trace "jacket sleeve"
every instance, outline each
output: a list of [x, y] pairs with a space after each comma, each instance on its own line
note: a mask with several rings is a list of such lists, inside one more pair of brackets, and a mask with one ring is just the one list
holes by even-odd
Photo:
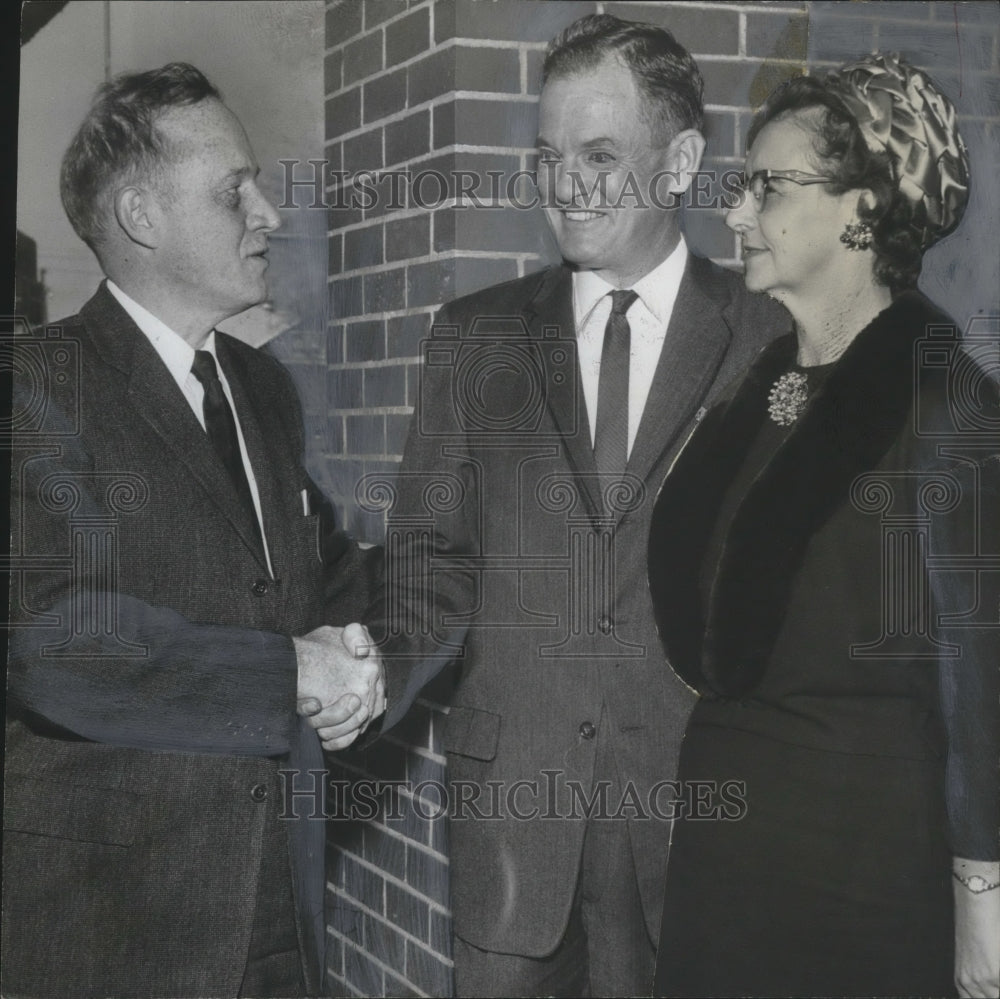
[[[167, 607], [154, 607], [121, 593], [111, 594], [92, 586], [57, 601], [48, 612], [60, 627], [15, 629], [11, 636], [8, 681], [9, 709], [21, 710], [58, 729], [97, 743], [151, 750], [269, 756], [286, 753], [298, 721], [295, 713], [296, 659], [290, 638], [262, 631], [191, 622]], [[79, 611], [105, 610], [114, 607], [116, 627], [105, 635], [81, 635], [64, 645], [62, 623]]]
[[[974, 860], [997, 860], [1000, 825], [1000, 794], [998, 790], [998, 767], [1000, 752], [1000, 571], [986, 567], [984, 562], [1000, 558], [1000, 456], [994, 453], [975, 464], [966, 465], [959, 480], [963, 495], [976, 498], [976, 504], [962, 504], [963, 518], [946, 518], [947, 529], [938, 540], [942, 551], [973, 553], [973, 566], [960, 570], [931, 572], [931, 584], [937, 608], [945, 613], [937, 637], [958, 654], [943, 655], [939, 662], [941, 709], [947, 733], [946, 790], [952, 852], [956, 856]], [[982, 568], [974, 565], [982, 558]]]
[[[446, 618], [471, 610], [476, 595], [473, 569], [462, 564], [462, 557], [478, 551], [479, 480], [470, 460], [461, 457], [463, 435], [454, 404], [453, 368], [423, 364], [419, 393], [401, 465], [389, 494], [385, 577], [365, 615], [365, 620], [382, 649], [387, 685], [387, 712], [381, 728], [385, 731], [401, 719], [425, 685], [452, 661], [461, 656], [466, 627], [449, 625]], [[461, 322], [446, 305], [435, 318], [434, 325], [448, 326]], [[448, 555], [448, 569], [435, 569], [434, 559]]]
[[[121, 557], [112, 549], [105, 557], [73, 559], [74, 570], [53, 556], [67, 548], [68, 522], [52, 483], [73, 497], [73, 517], [99, 523], [109, 503], [95, 471], [95, 444], [83, 433], [62, 433], [58, 447], [32, 442], [26, 460], [19, 455], [11, 512], [16, 550], [23, 552], [22, 567], [13, 577], [9, 655], [9, 709], [27, 716], [30, 724], [101, 743], [142, 749], [271, 756], [286, 753], [299, 725], [296, 713], [297, 665], [293, 643], [289, 635], [226, 623], [190, 620], [171, 606], [117, 588], [107, 562]], [[322, 620], [341, 625], [352, 618], [342, 616], [352, 599], [361, 613], [370, 586], [357, 583], [377, 571], [379, 550], [366, 553], [321, 516], [325, 570]], [[290, 440], [301, 445], [302, 433], [294, 391], [283, 370], [270, 381], [281, 420], [298, 425]], [[46, 400], [49, 422], [55, 432], [61, 431], [58, 390]], [[155, 573], [157, 553], [152, 542], [142, 555]], [[30, 411], [32, 399], [20, 399], [17, 411]], [[32, 389], [17, 381], [15, 393]], [[194, 551], [191, 558], [210, 557]]]

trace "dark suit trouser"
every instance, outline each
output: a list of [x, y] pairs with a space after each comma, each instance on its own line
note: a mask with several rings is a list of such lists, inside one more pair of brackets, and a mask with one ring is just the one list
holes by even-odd
[[302, 962], [297, 933], [287, 832], [273, 807], [269, 807], [263, 834], [261, 870], [246, 968], [239, 993], [240, 998], [271, 999], [302, 996], [306, 994], [302, 973]]
[[[638, 889], [627, 822], [622, 818], [587, 821], [582, 857], [569, 922], [559, 947], [543, 959], [483, 951], [456, 936], [454, 940], [455, 988], [457, 996], [650, 996], [656, 951], [648, 934]], [[617, 772], [606, 709], [599, 720], [595, 780], [610, 781], [608, 799], [612, 813], [622, 797], [622, 784]]]

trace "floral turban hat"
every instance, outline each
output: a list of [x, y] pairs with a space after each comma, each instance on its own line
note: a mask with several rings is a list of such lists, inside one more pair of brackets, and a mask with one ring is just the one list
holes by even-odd
[[968, 199], [969, 181], [969, 156], [957, 129], [955, 108], [938, 90], [926, 74], [910, 66], [894, 54], [875, 54], [831, 72], [827, 83], [836, 91], [856, 121], [870, 150], [887, 152], [898, 191], [913, 206], [913, 226], [921, 236], [921, 249], [925, 249], [954, 230], [961, 219]]

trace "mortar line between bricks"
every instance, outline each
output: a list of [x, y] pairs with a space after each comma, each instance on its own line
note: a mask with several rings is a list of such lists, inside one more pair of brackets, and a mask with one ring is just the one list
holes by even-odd
[[[348, 85], [324, 95], [324, 101], [338, 96], [356, 87], [364, 86], [401, 69], [406, 69], [422, 60], [460, 45], [470, 48], [487, 48], [493, 50], [520, 50], [528, 46], [543, 51], [547, 43], [535, 43], [503, 40], [452, 38], [439, 43], [435, 43], [413, 56], [354, 80]], [[323, 58], [338, 51], [344, 51], [347, 46], [374, 33], [374, 30], [354, 35], [340, 44], [325, 50]], [[380, 23], [379, 28], [390, 22]]]
[[[548, 43], [513, 39], [495, 39], [471, 37], [458, 35], [438, 42], [431, 43], [429, 47], [405, 60], [352, 82], [351, 86], [374, 79], [381, 75], [401, 67], [406, 67], [424, 58], [460, 45], [471, 48], [476, 48], [529, 50], [544, 51]], [[391, 20], [385, 20], [375, 28], [352, 35], [343, 41], [324, 49], [324, 56], [340, 51], [359, 39], [367, 37], [383, 26], [390, 24]], [[394, 15], [393, 20], [399, 20], [400, 16]]]
[[435, 45], [431, 51], [438, 52], [454, 46], [460, 45], [468, 47], [498, 49], [511, 49], [544, 51], [548, 42], [535, 42], [527, 40], [477, 38], [458, 35], [452, 38], [446, 39]]
[[[333, 136], [325, 136], [323, 141], [324, 147], [336, 142], [348, 140], [360, 136], [369, 134], [373, 127], [385, 127], [409, 119], [417, 112], [426, 110], [431, 111], [436, 107], [451, 104], [457, 99], [517, 100], [537, 102], [537, 95], [527, 95], [519, 93], [498, 93], [491, 91], [475, 91], [451, 90], [416, 104], [410, 105], [391, 114]], [[326, 95], [325, 100], [338, 96], [345, 91], [344, 89]]]
[[[455, 198], [449, 198], [432, 207], [419, 207], [394, 210], [390, 213], [371, 217], [357, 222], [346, 223], [342, 226], [327, 230], [327, 236], [351, 232], [380, 225], [387, 225], [394, 221], [405, 221], [417, 217], [422, 217], [430, 212], [442, 211], [458, 208], [465, 210], [487, 209], [492, 210], [510, 210], [513, 206], [505, 199], [499, 204], [482, 200], [480, 205], [469, 203], [461, 203]], [[337, 188], [331, 187], [324, 193], [333, 193]], [[405, 262], [408, 258], [402, 258], [395, 263]], [[527, 209], [513, 208], [517, 211], [536, 209]]]
[[[342, 370], [356, 370], [381, 369], [401, 366], [404, 362], [404, 359], [396, 358], [385, 358], [387, 359], [336, 362], [327, 364], [327, 370], [333, 371]], [[365, 321], [363, 318], [358, 321]]]
[[[409, 308], [379, 311], [378, 316], [385, 319], [405, 318], [424, 315], [430, 317], [434, 311], [433, 307], [423, 306], [414, 306]], [[327, 326], [341, 325], [341, 320], [331, 320]], [[362, 362], [365, 363], [378, 364], [387, 363], [386, 361], [376, 362]], [[336, 368], [340, 362], [328, 365], [332, 368]]]
[[[384, 973], [389, 973], [414, 991], [418, 996], [427, 997], [428, 993], [424, 992], [406, 977], [402, 971], [390, 967], [374, 955], [374, 953], [361, 947], [335, 930], [330, 930], [331, 934], [342, 941], [353, 950], [368, 957]], [[340, 980], [359, 996], [363, 996], [365, 994], [356, 992], [355, 988], [346, 980], [346, 976]], [[383, 991], [385, 991], [385, 984], [383, 980]]]
[[[377, 966], [410, 985], [422, 996], [428, 995], [423, 992], [409, 980], [404, 972], [395, 970], [387, 965], [370, 951], [348, 938], [344, 934], [332, 927], [327, 927], [328, 933], [332, 936], [359, 953], [370, 957]], [[395, 929], [409, 942], [440, 962], [442, 966], [451, 969], [455, 968], [453, 960], [433, 949], [408, 933], [396, 924], [389, 922], [381, 920]]]
[[348, 453], [341, 456], [342, 459], [357, 462], [375, 462], [384, 463], [393, 460], [400, 461], [402, 456], [393, 456], [382, 453], [372, 454], [358, 454]]
[[[506, 260], [540, 259], [539, 254], [509, 251], [470, 250], [449, 250], [417, 257], [409, 258], [393, 263], [346, 270], [328, 276], [327, 281], [328, 285], [336, 281], [353, 277], [372, 276], [419, 265], [443, 261], [467, 259]], [[363, 312], [354, 317], [350, 316], [337, 316], [337, 325], [355, 318], [384, 314], [380, 312]]]
[[[355, 853], [347, 850], [340, 851], [360, 866], [392, 883], [395, 887], [404, 889], [422, 901], [426, 901], [430, 907], [440, 914], [446, 916], [452, 911], [433, 898], [429, 898], [410, 884]], [[354, 900], [354, 896], [344, 888], [338, 888], [334, 885], [335, 890], [345, 897]], [[387, 922], [387, 917], [369, 909], [372, 914]], [[413, 936], [413, 942], [427, 947], [427, 944]], [[357, 898], [358, 905], [368, 909], [367, 903]], [[400, 929], [400, 932], [408, 936], [413, 935], [408, 930]], [[440, 858], [441, 854], [431, 853], [436, 858]], [[433, 948], [429, 948], [432, 952], [437, 953]]]
[[[423, 805], [432, 807], [436, 810], [440, 810], [442, 802], [432, 802], [420, 795], [415, 795], [408, 787], [401, 787], [398, 792], [411, 800], [411, 802], [418, 801]], [[441, 820], [447, 812], [436, 815], [433, 817], [418, 813], [420, 819], [428, 823]], [[448, 859], [431, 848], [427, 848], [426, 852], [438, 857], [450, 866]], [[413, 841], [416, 846], [423, 846], [417, 842]], [[437, 780], [430, 783], [438, 784]]]
[[[426, 162], [456, 153], [474, 153], [496, 155], [520, 156], [537, 152], [535, 146], [522, 146], [471, 144], [465, 143], [438, 147], [425, 153], [375, 169], [362, 169], [347, 173], [346, 177], [352, 179], [361, 175], [390, 176], [404, 167], [414, 167]], [[346, 180], [324, 185], [324, 193], [330, 193], [351, 185]], [[372, 128], [355, 134], [357, 136], [371, 134]], [[295, 181], [296, 185], [309, 182]], [[349, 140], [352, 136], [346, 136], [345, 141]], [[382, 128], [381, 124], [376, 127]]]
[[398, 738], [394, 738], [390, 733], [382, 737], [386, 741], [392, 744], [400, 746], [414, 753], [422, 758], [445, 765], [447, 765], [447, 759], [445, 755], [436, 753], [422, 746], [406, 742]]
[[[424, 207], [393, 209], [385, 214], [371, 216], [358, 222], [347, 223], [341, 227], [327, 230], [327, 235], [355, 230], [398, 219], [408, 219], [430, 211], [439, 211], [452, 208], [493, 209], [512, 208], [512, 202], [506, 198], [494, 199], [480, 198], [478, 203], [464, 201], [464, 195], [462, 200], [452, 197], [430, 206]], [[520, 148], [508, 147], [505, 152], [503, 147], [469, 147], [455, 147], [444, 155], [463, 153], [518, 156], [523, 162], [523, 156], [535, 154], [535, 148]], [[405, 166], [412, 173], [412, 168], [420, 166], [419, 161], [413, 160], [382, 171], [362, 171], [367, 179], [374, 180], [389, 176]], [[340, 185], [331, 185], [323, 189], [325, 194], [334, 194], [341, 190]], [[515, 208], [520, 211], [534, 210], [535, 206], [529, 208]], [[328, 209], [338, 209], [345, 206], [330, 205]]]
[[[361, 862], [367, 867], [383, 876], [386, 882], [403, 889], [419, 901], [425, 902], [433, 909], [441, 914], [450, 916], [450, 910], [436, 901], [421, 893], [412, 886], [381, 869], [374, 867], [369, 863], [363, 862], [363, 858], [351, 853], [351, 859]], [[367, 904], [351, 895], [345, 890], [327, 880], [326, 887], [336, 895], [357, 904], [358, 908], [371, 915], [379, 915], [367, 905]], [[399, 926], [400, 933], [434, 954], [438, 954], [427, 943], [421, 941], [408, 931]]]
[[[412, 407], [402, 406], [385, 406], [383, 407], [355, 408], [351, 409], [335, 407], [330, 407], [329, 414], [336, 417], [359, 416], [412, 416]], [[361, 455], [352, 454], [343, 456], [358, 459]]]
[[343, 976], [335, 974], [328, 968], [327, 972], [329, 976], [339, 982], [348, 990], [348, 994], [358, 997], [361, 999], [366, 999], [366, 994], [360, 991], [354, 986]]
[[[404, 880], [397, 877], [390, 872], [378, 867], [351, 851], [349, 855], [373, 871], [376, 871], [388, 881], [396, 886], [409, 892], [421, 900], [426, 902], [435, 910], [443, 914], [449, 914], [450, 910], [442, 903], [424, 894]], [[371, 824], [375, 825], [388, 836], [401, 841], [409, 847], [417, 847], [424, 853], [450, 867], [449, 858], [430, 847], [400, 833], [383, 823], [372, 820], [366, 820]]]
[[737, 50], [739, 56], [745, 57], [747, 53], [747, 15], [745, 11], [738, 12], [738, 41]]
[[[409, 846], [419, 848], [421, 852], [440, 862], [450, 868], [450, 860], [448, 856], [423, 843], [408, 837], [403, 837]], [[370, 772], [360, 768], [342, 764], [342, 768], [345, 772], [358, 774], [362, 779], [378, 782], [380, 778], [374, 778]], [[412, 801], [416, 797], [406, 787], [399, 787], [399, 793], [407, 796]], [[436, 808], [440, 808], [440, 803], [433, 803], [419, 795], [418, 800], [425, 805], [432, 805]], [[364, 821], [373, 822], [388, 832], [392, 832], [391, 828], [382, 822], [378, 822], [374, 819]], [[420, 815], [421, 820], [428, 822], [443, 820], [444, 812], [435, 819], [433, 819]], [[373, 870], [381, 871], [381, 869], [365, 863]], [[388, 872], [384, 872], [386, 877], [390, 876]], [[406, 881], [399, 884], [405, 885]]]
[[[345, 462], [359, 463], [363, 458], [347, 454], [333, 457], [328, 456], [328, 460], [331, 466], [337, 466]], [[339, 492], [335, 493], [331, 490], [329, 494], [332, 498], [348, 501], [354, 506], [356, 500], [353, 490], [346, 493]], [[398, 465], [401, 460], [401, 456], [392, 456], [381, 454], [375, 457], [379, 464], [393, 463]]]
[[[345, 935], [333, 926], [327, 926], [326, 931], [333, 937], [342, 941], [353, 950], [368, 957], [384, 971], [403, 979], [407, 984], [420, 991], [401, 971], [396, 971], [387, 964], [372, 951], [366, 949], [356, 941]], [[387, 925], [398, 931], [401, 936], [419, 945], [419, 940], [411, 934], [394, 923], [390, 923], [386, 918], [373, 911], [363, 904], [357, 906], [367, 915], [374, 916]], [[441, 960], [447, 960], [442, 953]], [[345, 898], [351, 898], [348, 894]], [[426, 995], [422, 991], [420, 995]], [[437, 953], [435, 950], [430, 953]]]
[[422, 696], [415, 699], [416, 704], [430, 708], [442, 714], [446, 715], [450, 714], [450, 705], [440, 703]]
[[374, 912], [369, 913], [379, 922], [397, 931], [400, 935], [434, 954], [439, 955], [443, 961], [448, 961], [447, 956], [436, 951], [432, 948], [428, 947], [427, 943], [415, 937], [407, 931], [391, 921], [388, 917]]
[[[419, 9], [419, 5], [403, 9], [397, 14], [392, 15], [371, 28], [364, 29], [352, 35], [343, 42], [326, 49], [324, 54], [329, 54], [358, 39], [372, 35], [378, 30], [402, 20], [413, 11]], [[326, 7], [327, 11], [336, 9], [336, 5]], [[429, 10], [433, 5], [429, 3], [425, 5]], [[356, 3], [358, 0], [347, 0], [351, 3]]]
[[[378, 958], [370, 951], [366, 950], [339, 932], [328, 927], [328, 931], [333, 936], [341, 940], [353, 950], [370, 958], [383, 972], [387, 972], [411, 988], [419, 996], [428, 998], [428, 993], [423, 991], [405, 976], [403, 971], [391, 968]], [[355, 988], [344, 978], [345, 983], [350, 988]]]

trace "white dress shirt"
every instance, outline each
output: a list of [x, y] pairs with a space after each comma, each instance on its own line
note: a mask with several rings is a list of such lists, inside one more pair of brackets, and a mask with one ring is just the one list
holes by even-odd
[[[630, 344], [628, 419], [628, 451], [630, 455], [636, 437], [688, 258], [688, 251], [682, 236], [676, 248], [662, 263], [632, 286], [638, 297], [626, 314], [631, 329]], [[605, 327], [610, 316], [612, 305], [610, 294], [615, 288], [591, 270], [573, 272], [573, 302], [578, 354], [584, 394], [593, 445], [596, 429], [598, 389]]]
[[[129, 315], [154, 348], [180, 389], [201, 426], [205, 429], [203, 400], [204, 388], [192, 371], [196, 351], [178, 334], [129, 296], [112, 281], [107, 279], [108, 289]], [[264, 529], [259, 492], [248, 454], [239, 418], [230, 387], [216, 352], [214, 329], [201, 349], [210, 352], [215, 360], [220, 382], [234, 417], [241, 456], [248, 482], [260, 531], [269, 573], [274, 576]]]

